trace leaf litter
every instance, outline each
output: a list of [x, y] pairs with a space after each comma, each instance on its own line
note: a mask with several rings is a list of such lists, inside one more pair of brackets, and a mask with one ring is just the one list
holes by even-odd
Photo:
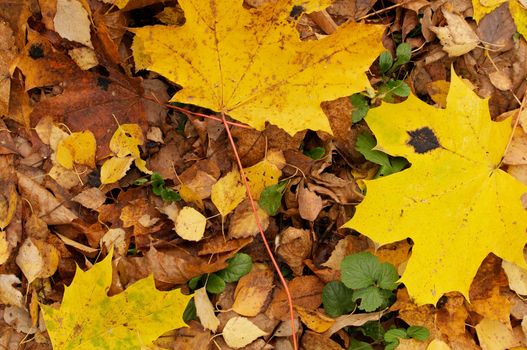
[[[520, 198], [525, 188], [510, 177], [526, 183], [524, 133], [526, 58], [525, 26], [526, 4], [522, 1], [393, 1], [393, 6], [376, 1], [237, 1], [214, 0], [209, 4], [188, 0], [171, 3], [129, 0], [117, 2], [39, 1], [40, 8], [0, 1], [0, 32], [8, 45], [1, 45], [0, 122], [0, 342], [4, 348], [149, 348], [164, 349], [295, 348], [297, 338], [304, 349], [406, 348], [411, 349], [498, 349], [526, 347], [525, 261], [523, 256], [525, 217]], [[163, 302], [159, 319], [132, 321]], [[266, 245], [277, 259], [280, 274], [274, 270]], [[230, 148], [230, 137], [238, 147], [239, 160]], [[509, 133], [518, 122], [509, 146]]]

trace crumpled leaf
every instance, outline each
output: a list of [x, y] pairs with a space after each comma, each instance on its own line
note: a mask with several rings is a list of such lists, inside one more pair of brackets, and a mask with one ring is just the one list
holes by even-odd
[[[367, 71], [372, 62], [382, 50], [381, 39], [383, 27], [350, 22], [338, 28], [334, 34], [317, 41], [301, 41], [295, 28], [296, 20], [287, 20], [294, 4], [289, 0], [280, 0], [249, 10], [243, 8], [241, 0], [215, 0], [207, 2], [186, 0], [178, 2], [184, 12], [186, 21], [183, 26], [153, 26], [136, 29], [133, 47], [136, 69], [147, 69], [157, 72], [183, 87], [171, 100], [201, 106], [226, 114], [259, 130], [263, 130], [266, 120], [282, 128], [292, 135], [307, 128], [331, 132], [330, 125], [320, 106], [321, 101], [331, 100], [363, 90], [369, 84], [363, 72]], [[312, 0], [301, 3], [307, 12], [320, 10], [329, 5], [327, 1]]]
[[152, 276], [139, 280], [121, 293], [110, 297], [106, 294], [112, 280], [112, 250], [105, 259], [86, 272], [78, 268], [72, 284], [66, 288], [60, 309], [45, 305], [41, 305], [48, 332], [54, 348], [59, 349], [73, 349], [78, 350], [99, 348], [121, 350], [135, 350], [150, 344], [162, 334], [169, 330], [185, 326], [181, 316], [191, 296], [184, 295], [178, 290], [163, 292], [157, 290], [154, 285], [154, 280]]
[[86, 165], [94, 169], [95, 165], [96, 141], [92, 132], [88, 130], [87, 131], [75, 132], [66, 137], [58, 144], [56, 158], [57, 162], [66, 169], [72, 169], [74, 163], [79, 164]]
[[220, 179], [212, 186], [211, 195], [211, 199], [214, 204], [222, 216], [223, 218], [236, 208], [236, 206], [242, 202], [246, 195], [246, 191], [244, 186], [241, 182], [240, 174], [236, 168]]
[[20, 284], [21, 282], [19, 278], [12, 274], [0, 274], [0, 303], [8, 305], [18, 306], [19, 307], [23, 307], [23, 296], [21, 292], [17, 289], [13, 287], [13, 284]]
[[447, 21], [447, 27], [430, 27], [431, 30], [436, 33], [441, 42], [443, 49], [448, 53], [450, 57], [455, 57], [460, 56], [474, 49], [479, 44], [479, 38], [470, 26], [461, 15], [450, 12], [444, 9], [442, 11], [444, 16]]
[[410, 168], [390, 176], [366, 182], [368, 190], [365, 199], [357, 208], [356, 215], [344, 226], [356, 229], [381, 245], [411, 237], [414, 242], [412, 254], [401, 280], [417, 304], [435, 303], [447, 291], [460, 291], [468, 300], [470, 284], [484, 258], [491, 252], [523, 268], [527, 267], [523, 254], [527, 216], [520, 200], [521, 195], [527, 190], [525, 186], [498, 168], [511, 132], [510, 122], [495, 123], [490, 120], [487, 100], [480, 99], [452, 71], [452, 81], [446, 110], [436, 109], [411, 96], [402, 104], [386, 104], [371, 110], [366, 120], [378, 140], [378, 148], [390, 154], [405, 157], [413, 164]]
[[241, 348], [251, 343], [258, 338], [267, 334], [257, 326], [245, 317], [241, 317], [237, 316], [232, 318], [228, 320], [223, 330], [222, 334], [224, 339], [228, 346], [236, 349]]

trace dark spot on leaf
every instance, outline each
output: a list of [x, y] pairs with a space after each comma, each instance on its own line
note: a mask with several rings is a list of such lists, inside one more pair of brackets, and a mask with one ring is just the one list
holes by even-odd
[[133, 136], [129, 133], [127, 131], [126, 133], [125, 131], [125, 136], [126, 136], [130, 138]]
[[445, 306], [448, 301], [448, 297], [446, 296], [442, 296], [438, 301], [436, 305], [436, 308], [439, 309]]
[[33, 44], [29, 49], [28, 53], [31, 58], [36, 60], [41, 58], [44, 57], [44, 50], [41, 44]]
[[303, 7], [299, 5], [295, 5], [292, 9], [290, 13], [290, 17], [297, 19], [305, 10], [304, 7]]
[[433, 130], [427, 127], [422, 128], [406, 132], [410, 135], [410, 139], [407, 143], [412, 146], [417, 154], [422, 154], [440, 147], [441, 146]]
[[102, 90], [107, 91], [110, 84], [110, 80], [104, 77], [97, 77], [97, 86], [99, 86]]

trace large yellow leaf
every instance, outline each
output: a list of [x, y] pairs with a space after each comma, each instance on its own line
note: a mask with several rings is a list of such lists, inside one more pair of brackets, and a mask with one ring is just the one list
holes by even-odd
[[[301, 41], [295, 28], [296, 22], [287, 20], [291, 11], [300, 1], [286, 0], [272, 1], [256, 9], [244, 9], [241, 0], [182, 0], [178, 2], [184, 11], [186, 20], [184, 26], [153, 26], [137, 29], [133, 45], [133, 51], [137, 69], [148, 69], [159, 73], [183, 87], [171, 100], [198, 105], [227, 114], [259, 130], [263, 129], [267, 120], [291, 134], [307, 128], [331, 132], [329, 123], [320, 106], [321, 101], [332, 100], [364, 89], [369, 83], [364, 73], [382, 50], [381, 37], [384, 27], [354, 23], [349, 23], [338, 29], [336, 33], [317, 41]], [[318, 10], [329, 4], [327, 0], [309, 0], [300, 2], [308, 12]]]
[[527, 268], [523, 255], [523, 248], [526, 242], [527, 213], [522, 207], [520, 196], [527, 191], [527, 187], [498, 168], [511, 132], [510, 119], [500, 123], [492, 122], [488, 110], [488, 100], [479, 99], [452, 70], [452, 80], [446, 109], [437, 109], [411, 96], [402, 104], [386, 104], [371, 110], [366, 119], [378, 140], [378, 148], [390, 154], [406, 157], [412, 164], [410, 168], [394, 175], [367, 182], [367, 193], [364, 201], [358, 206], [355, 216], [344, 226], [354, 228], [382, 245], [410, 237], [414, 242], [412, 254], [402, 279], [413, 299], [419, 304], [434, 303], [446, 292], [459, 291], [468, 298], [469, 287], [481, 262], [491, 252], [522, 267]]
[[524, 36], [525, 39], [527, 39], [527, 7], [523, 5], [525, 2], [524, 0], [523, 3], [519, 0], [509, 0], [509, 9], [517, 28], [517, 31]]
[[166, 331], [185, 326], [181, 316], [191, 296], [184, 295], [178, 290], [163, 292], [156, 290], [152, 276], [138, 281], [121, 293], [111, 297], [106, 296], [112, 279], [112, 254], [110, 253], [104, 260], [94, 266], [87, 272], [78, 269], [71, 285], [65, 289], [63, 300], [60, 309], [56, 309], [50, 306], [42, 305], [45, 322], [54, 349], [67, 350], [71, 349], [80, 350], [106, 349], [111, 350], [135, 350], [148, 345]]

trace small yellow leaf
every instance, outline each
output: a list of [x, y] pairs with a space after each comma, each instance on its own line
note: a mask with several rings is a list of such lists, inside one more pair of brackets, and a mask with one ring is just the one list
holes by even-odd
[[241, 181], [239, 172], [235, 169], [230, 172], [222, 178], [217, 181], [212, 187], [211, 194], [211, 199], [222, 216], [224, 217], [237, 207], [238, 204], [242, 202], [246, 195], [245, 188]]
[[230, 319], [226, 324], [223, 330], [222, 334], [224, 339], [228, 346], [236, 349], [241, 348], [251, 343], [258, 338], [267, 334], [267, 333], [262, 330], [249, 320], [247, 318], [238, 316]]
[[440, 340], [436, 339], [435, 339], [433, 340], [432, 340], [426, 349], [427, 350], [451, 350], [451, 348], [444, 342]]
[[302, 322], [310, 329], [318, 333], [322, 333], [326, 331], [331, 328], [331, 327], [335, 322], [335, 320], [329, 317], [324, 315], [317, 311], [308, 310], [302, 307], [296, 306], [295, 308], [299, 315]]
[[15, 186], [13, 184], [9, 184], [5, 187], [8, 187], [9, 194], [9, 198], [7, 201], [4, 196], [0, 195], [0, 210], [1, 208], [0, 217], [0, 231], [2, 231], [8, 226], [12, 219], [17, 205], [17, 198], [18, 198]]
[[205, 231], [206, 223], [206, 218], [199, 212], [193, 208], [188, 206], [181, 209], [177, 217], [175, 224], [175, 230], [177, 234], [181, 237], [186, 240], [193, 241], [198, 241], [202, 239]]
[[182, 319], [184, 308], [192, 296], [183, 294], [178, 290], [164, 292], [158, 291], [155, 287], [152, 275], [134, 283], [123, 292], [111, 297], [106, 296], [112, 280], [112, 250], [103, 261], [94, 265], [89, 271], [85, 272], [78, 268], [72, 284], [66, 287], [60, 310], [46, 305], [41, 305], [47, 329], [54, 349], [69, 350], [91, 350], [96, 349], [119, 350], [134, 350], [149, 345], [162, 334], [170, 330], [186, 326]]
[[476, 329], [481, 348], [485, 350], [504, 350], [512, 347], [521, 345], [521, 340], [516, 338], [512, 330], [504, 324], [496, 320], [485, 318], [475, 327]]
[[88, 166], [94, 169], [95, 165], [96, 141], [92, 132], [88, 130], [87, 131], [75, 132], [60, 141], [57, 147], [56, 156], [57, 162], [66, 169], [72, 169], [74, 163]]
[[7, 240], [7, 236], [5, 231], [0, 230], [0, 265], [6, 262], [10, 255], [11, 251], [10, 246], [9, 248], [9, 243]]
[[60, 258], [58, 250], [52, 245], [44, 241], [32, 238], [27, 238], [21, 246], [15, 261], [22, 271], [24, 275], [28, 280], [29, 283], [33, 282], [35, 279], [48, 277], [54, 274], [58, 266]]
[[274, 164], [270, 161], [266, 159], [250, 167], [245, 169], [245, 173], [247, 177], [248, 183], [251, 190], [251, 194], [255, 200], [258, 200], [262, 191], [268, 186], [273, 185], [277, 183], [282, 173], [280, 169]]
[[142, 172], [148, 174], [152, 174], [152, 171], [147, 168], [146, 165], [146, 161], [140, 158], [135, 158], [134, 161], [135, 166]]
[[202, 199], [195, 193], [192, 189], [185, 185], [181, 185], [179, 192], [180, 195], [183, 200], [188, 203], [193, 203], [197, 205], [200, 209], [204, 208]]
[[111, 139], [109, 147], [118, 157], [124, 157], [130, 155], [134, 156], [135, 158], [139, 158], [139, 146], [143, 144], [144, 140], [142, 131], [138, 124], [123, 124], [118, 127]]
[[126, 175], [125, 174], [129, 169], [134, 159], [131, 155], [123, 158], [113, 157], [107, 160], [101, 167], [101, 172], [100, 179], [102, 184], [108, 184], [116, 182]]

